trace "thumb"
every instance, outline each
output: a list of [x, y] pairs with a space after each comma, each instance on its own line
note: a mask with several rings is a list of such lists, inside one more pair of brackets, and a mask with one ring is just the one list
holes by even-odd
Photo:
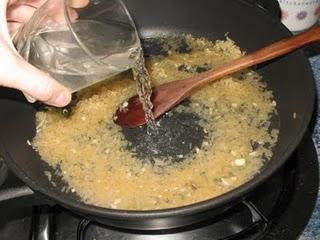
[[66, 105], [70, 102], [71, 98], [71, 94], [68, 89], [63, 86], [56, 81], [48, 75], [32, 66], [23, 59], [16, 55], [12, 55], [12, 60], [8, 62], [8, 57], [5, 62], [1, 61], [0, 70], [0, 85], [17, 89], [22, 91], [34, 98], [41, 101], [54, 106], [61, 107]]
[[9, 0], [0, 0], [0, 72], [0, 86], [15, 88], [24, 92], [30, 96], [51, 105], [57, 106], [59, 107], [67, 105], [71, 99], [71, 94], [67, 89], [43, 72], [37, 69], [25, 61], [16, 51], [12, 43], [8, 32], [6, 20], [6, 10]]

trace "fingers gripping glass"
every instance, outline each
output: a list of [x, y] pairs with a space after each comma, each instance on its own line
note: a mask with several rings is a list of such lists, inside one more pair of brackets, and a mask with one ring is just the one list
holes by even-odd
[[26, 25], [15, 35], [14, 39], [18, 51], [29, 63], [46, 72], [66, 87], [72, 92], [74, 92], [126, 70], [132, 67], [136, 59], [136, 54], [134, 54], [141, 45], [134, 23], [124, 4], [119, 0], [83, 0], [84, 5], [80, 8], [73, 8], [69, 1], [65, 0], [48, 0], [42, 7], [38, 9], [34, 15]]

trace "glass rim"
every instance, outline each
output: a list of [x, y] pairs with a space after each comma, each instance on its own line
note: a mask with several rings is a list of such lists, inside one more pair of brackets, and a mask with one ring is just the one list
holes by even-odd
[[[68, 4], [69, 0], [64, 0], [64, 5], [63, 3], [64, 9], [64, 15], [66, 22], [67, 25], [73, 37], [79, 46], [84, 52], [84, 53], [92, 59], [96, 64], [101, 65], [105, 65], [105, 63], [95, 56], [85, 45], [81, 40], [77, 34], [74, 30], [72, 26], [72, 22], [68, 13]], [[132, 26], [136, 36], [137, 39], [140, 43], [140, 40], [136, 26], [131, 15], [122, 0], [117, 0], [120, 4], [122, 8], [127, 16], [131, 25]], [[90, 5], [90, 1], [92, 0], [88, 0]]]

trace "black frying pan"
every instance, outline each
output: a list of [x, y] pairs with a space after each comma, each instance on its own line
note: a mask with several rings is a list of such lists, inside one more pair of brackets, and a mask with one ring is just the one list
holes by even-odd
[[[0, 110], [0, 127], [1, 153], [12, 171], [36, 192], [41, 194], [61, 205], [87, 217], [105, 224], [133, 229], [143, 229], [148, 230], [179, 227], [203, 220], [211, 215], [222, 211], [239, 202], [283, 165], [299, 143], [306, 129], [312, 114], [315, 95], [314, 83], [308, 62], [302, 51], [298, 51], [275, 61], [259, 66], [258, 70], [264, 77], [275, 96], [280, 117], [280, 132], [279, 141], [274, 150], [274, 156], [266, 165], [261, 173], [252, 180], [238, 188], [230, 192], [216, 198], [184, 207], [157, 211], [123, 211], [100, 208], [82, 203], [74, 193], [63, 194], [60, 190], [65, 183], [56, 179], [57, 187], [52, 186], [43, 172], [51, 169], [40, 159], [39, 155], [26, 144], [27, 140], [31, 140], [35, 134], [35, 110], [34, 106], [25, 102], [18, 92], [7, 89], [1, 89]], [[229, 36], [239, 44], [243, 50], [252, 51], [273, 42], [289, 36], [289, 31], [275, 18], [271, 16], [265, 11], [245, 1], [237, 0], [144, 0], [125, 0], [127, 5], [135, 20], [139, 31], [142, 38], [146, 39], [158, 34], [169, 34], [190, 33], [196, 36], [212, 39], [223, 39], [225, 33], [229, 31]], [[293, 118], [295, 112], [297, 117]]]

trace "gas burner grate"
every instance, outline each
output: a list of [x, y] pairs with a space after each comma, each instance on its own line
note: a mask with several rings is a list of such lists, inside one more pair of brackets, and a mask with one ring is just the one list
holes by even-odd
[[82, 219], [79, 223], [77, 229], [77, 240], [85, 240], [85, 232], [87, 228], [91, 222], [91, 220], [86, 219]]
[[[140, 232], [134, 231], [128, 231], [124, 230], [121, 234], [121, 229], [110, 228], [109, 227], [107, 231], [103, 231], [104, 227], [103, 226], [99, 226], [89, 220], [85, 218], [78, 222], [77, 231], [77, 240], [95, 239], [96, 240], [109, 239], [109, 237], [114, 237], [110, 239], [151, 239], [155, 236], [160, 237], [163, 239], [177, 239], [177, 233], [179, 236], [179, 229], [173, 230], [163, 230], [159, 232], [151, 231], [153, 232], [148, 232], [144, 231]], [[239, 229], [231, 231], [225, 231], [226, 236], [222, 237], [221, 235], [216, 237], [212, 235], [210, 237], [211, 240], [228, 240], [241, 239], [246, 236], [261, 235], [267, 230], [269, 221], [262, 213], [252, 202], [248, 201], [243, 201], [242, 203], [243, 207], [246, 207], [251, 216], [252, 221], [250, 225], [243, 229]], [[183, 239], [189, 239], [185, 235]], [[90, 231], [91, 227], [96, 229]], [[209, 227], [213, 228], [209, 224], [208, 228]], [[141, 236], [146, 236], [142, 238]]]

